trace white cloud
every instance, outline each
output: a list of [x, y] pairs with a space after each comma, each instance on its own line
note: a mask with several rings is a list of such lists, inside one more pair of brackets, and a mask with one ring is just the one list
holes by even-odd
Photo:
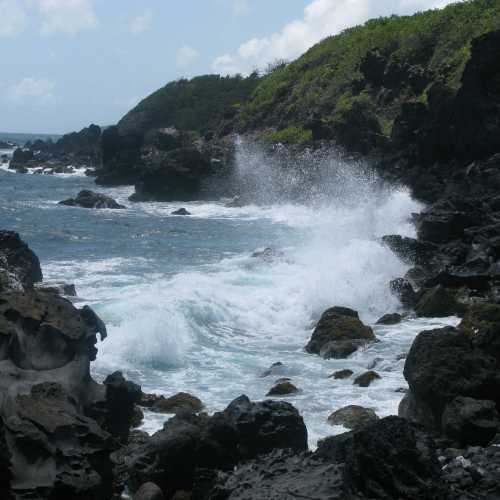
[[234, 16], [242, 16], [248, 13], [250, 9], [249, 5], [248, 0], [233, 0], [232, 7]]
[[41, 33], [47, 35], [56, 33], [60, 33], [72, 36], [80, 32], [93, 30], [97, 27], [98, 21], [91, 0], [36, 0], [42, 20]]
[[191, 66], [196, 63], [200, 56], [200, 53], [195, 49], [186, 45], [178, 49], [176, 56], [176, 63], [178, 67], [183, 68], [187, 68]]
[[27, 16], [21, 4], [18, 0], [0, 0], [0, 37], [12, 37], [18, 35], [25, 29], [27, 22]]
[[442, 7], [457, 0], [314, 0], [305, 7], [303, 18], [291, 21], [280, 31], [266, 37], [250, 39], [242, 44], [235, 53], [219, 55], [214, 61], [212, 67], [214, 71], [222, 74], [249, 73], [257, 67], [262, 68], [268, 64], [281, 59], [291, 60], [297, 57], [325, 37], [336, 34], [348, 27], [363, 23], [370, 18], [395, 14], [410, 14], [420, 10]]
[[128, 28], [131, 33], [135, 35], [139, 35], [150, 30], [152, 26], [153, 14], [151, 10], [147, 9], [145, 12], [135, 17], [130, 20]]
[[52, 81], [44, 78], [38, 79], [31, 77], [27, 77], [7, 88], [6, 95], [11, 101], [18, 102], [28, 100], [42, 104], [48, 103], [50, 101], [55, 97], [53, 93], [56, 84]]

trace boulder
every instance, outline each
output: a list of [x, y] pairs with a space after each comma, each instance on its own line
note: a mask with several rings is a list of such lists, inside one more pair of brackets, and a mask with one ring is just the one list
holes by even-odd
[[332, 425], [341, 425], [349, 429], [356, 429], [368, 424], [379, 419], [375, 412], [371, 409], [355, 405], [350, 405], [333, 412], [328, 418], [328, 423]]
[[198, 413], [202, 410], [204, 405], [200, 399], [188, 393], [181, 392], [168, 398], [163, 396], [147, 395], [143, 395], [141, 398], [141, 404], [144, 406], [149, 407], [152, 411], [160, 413], [174, 414], [187, 411], [194, 413]]
[[458, 330], [466, 334], [471, 341], [473, 346], [483, 349], [490, 353], [495, 355], [496, 359], [500, 362], [500, 305], [496, 304], [487, 303], [483, 304], [475, 304], [469, 307], [462, 321], [458, 327]]
[[201, 468], [215, 470], [230, 470], [241, 460], [248, 460], [276, 449], [290, 448], [298, 453], [307, 449], [307, 432], [303, 421], [296, 409], [288, 403], [279, 401], [266, 401], [259, 403], [253, 403], [244, 395], [235, 400], [223, 411], [209, 417], [205, 414], [198, 415], [185, 413], [176, 416], [166, 422], [163, 429], [141, 443], [133, 443], [119, 453], [115, 458], [122, 478], [126, 479], [130, 488], [135, 491], [145, 482], [151, 481], [156, 483], [168, 498], [178, 490], [192, 491], [195, 472]]
[[299, 389], [293, 384], [287, 380], [282, 381], [278, 381], [269, 391], [265, 396], [280, 396], [298, 393]]
[[403, 319], [402, 315], [401, 315], [397, 313], [394, 313], [390, 314], [386, 314], [377, 320], [376, 324], [379, 325], [393, 325], [401, 323], [402, 319]]
[[324, 357], [346, 357], [361, 346], [376, 340], [371, 328], [363, 324], [360, 320], [357, 311], [343, 307], [332, 307], [323, 313], [315, 329], [309, 342], [306, 346], [306, 351], [310, 353], [320, 354]]
[[457, 301], [456, 294], [453, 290], [450, 290], [440, 285], [435, 287], [424, 292], [424, 293], [418, 301], [415, 307], [416, 315], [422, 317], [445, 317], [464, 313], [464, 306]]
[[448, 498], [446, 489], [441, 480], [441, 473], [433, 441], [420, 430], [399, 417], [388, 417], [374, 422], [354, 431], [320, 441], [316, 452], [298, 454], [279, 450], [267, 456], [243, 465], [231, 472], [219, 474], [207, 499], [212, 500], [258, 500], [262, 499], [279, 500], [295, 500], [299, 498], [321, 500], [352, 500], [369, 499], [390, 500], [398, 498], [412, 500], [444, 500]]
[[77, 198], [72, 198], [58, 202], [61, 205], [91, 209], [125, 209], [126, 207], [118, 203], [110, 197], [101, 193], [97, 193], [89, 190], [83, 190], [78, 193]]
[[353, 374], [354, 373], [352, 370], [348, 369], [344, 369], [334, 372], [331, 376], [330, 374], [329, 378], [339, 379], [343, 379], [350, 378]]
[[370, 386], [372, 382], [381, 378], [375, 371], [370, 370], [356, 377], [353, 383], [361, 387], [366, 387]]
[[[18, 233], [11, 231], [0, 231], [0, 292], [12, 289], [29, 289], [33, 287], [34, 283], [41, 282], [43, 278], [39, 260], [33, 251], [21, 239]], [[4, 277], [5, 281], [2, 278], [2, 272]]]
[[77, 297], [76, 288], [74, 284], [62, 283], [36, 283], [35, 288], [40, 291], [52, 293], [58, 295], [62, 295], [68, 297]]
[[415, 339], [405, 362], [404, 375], [411, 389], [400, 404], [400, 414], [429, 428], [440, 429], [444, 408], [457, 397], [469, 397], [481, 400], [493, 400], [497, 405], [500, 401], [500, 376], [497, 370], [497, 360], [492, 352], [474, 346], [467, 334], [451, 327], [421, 332]]
[[474, 445], [485, 446], [494, 438], [498, 431], [500, 426], [500, 421], [495, 402], [487, 400], [479, 400], [467, 397], [456, 397], [444, 409], [441, 419], [441, 427], [445, 434], [462, 445]]

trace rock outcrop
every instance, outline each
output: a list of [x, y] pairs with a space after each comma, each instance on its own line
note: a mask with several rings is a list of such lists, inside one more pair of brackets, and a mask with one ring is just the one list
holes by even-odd
[[81, 190], [78, 194], [76, 198], [72, 198], [59, 202], [60, 205], [75, 207], [80, 207], [90, 209], [125, 209], [126, 207], [118, 203], [112, 198], [106, 195], [88, 190]]

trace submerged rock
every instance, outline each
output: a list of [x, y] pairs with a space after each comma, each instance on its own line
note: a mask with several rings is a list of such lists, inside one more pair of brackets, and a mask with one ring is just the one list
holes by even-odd
[[89, 190], [81, 190], [76, 198], [72, 198], [59, 202], [59, 205], [74, 206], [91, 209], [125, 209], [126, 207], [118, 203], [110, 197], [101, 193], [97, 193]]
[[362, 374], [355, 378], [354, 383], [354, 384], [359, 386], [362, 387], [366, 387], [370, 386], [372, 382], [381, 378], [379, 374], [374, 371], [370, 370]]
[[341, 425], [349, 429], [356, 429], [374, 421], [379, 419], [375, 412], [371, 409], [355, 405], [350, 405], [333, 412], [328, 418], [328, 423], [332, 425]]
[[314, 331], [310, 340], [306, 347], [306, 351], [310, 353], [319, 354], [325, 358], [343, 358], [354, 352], [360, 347], [376, 340], [371, 328], [363, 324], [360, 320], [357, 311], [343, 307], [333, 307], [324, 312]]
[[272, 364], [269, 368], [260, 374], [260, 377], [263, 378], [268, 377], [268, 376], [282, 373], [284, 369], [284, 366], [282, 362], [277, 362]]
[[352, 370], [348, 369], [344, 369], [334, 372], [331, 376], [330, 374], [329, 378], [340, 379], [345, 379], [350, 378], [353, 374], [354, 373]]
[[173, 215], [185, 216], [192, 215], [188, 210], [184, 208], [181, 208], [177, 210], [172, 212], [172, 216]]

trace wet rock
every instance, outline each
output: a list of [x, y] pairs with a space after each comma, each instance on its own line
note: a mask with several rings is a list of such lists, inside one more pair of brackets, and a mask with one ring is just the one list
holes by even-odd
[[457, 397], [464, 396], [482, 400], [493, 400], [498, 405], [500, 390], [500, 379], [497, 369], [497, 360], [493, 353], [473, 346], [467, 334], [451, 327], [421, 332], [415, 339], [405, 362], [404, 375], [410, 387], [410, 391], [400, 404], [400, 414], [429, 428], [440, 429], [444, 408]]
[[257, 251], [251, 254], [252, 258], [258, 258], [263, 260], [267, 262], [272, 262], [277, 259], [281, 259], [284, 257], [284, 253], [281, 251], [274, 249], [270, 247], [268, 247], [263, 250], [261, 250]]
[[134, 495], [132, 500], [165, 500], [162, 490], [154, 483], [150, 482], [143, 484]]
[[172, 215], [185, 216], [192, 215], [188, 210], [184, 208], [181, 208], [177, 210], [172, 212]]
[[500, 425], [500, 420], [494, 401], [479, 400], [467, 397], [457, 397], [450, 403], [446, 407], [442, 415], [441, 427], [444, 432], [462, 445], [476, 445], [485, 446], [495, 437]]
[[389, 247], [392, 251], [406, 263], [414, 265], [427, 264], [435, 252], [437, 248], [435, 244], [397, 235], [387, 235], [382, 238], [383, 243]]
[[426, 291], [415, 306], [416, 315], [422, 317], [445, 317], [464, 313], [464, 306], [457, 301], [456, 293], [439, 285]]
[[35, 254], [21, 239], [18, 233], [11, 231], [0, 231], [0, 292], [11, 290], [29, 289], [33, 287], [34, 283], [42, 281], [43, 277], [38, 257]]
[[359, 385], [361, 387], [366, 387], [370, 386], [372, 382], [381, 378], [376, 372], [372, 371], [368, 371], [364, 373], [355, 378], [354, 383], [355, 385]]
[[466, 213], [458, 211], [448, 211], [436, 209], [429, 209], [431, 210], [421, 213], [417, 222], [417, 233], [420, 240], [440, 244], [448, 242], [452, 240], [461, 238], [464, 234], [464, 230], [471, 225]]
[[378, 419], [378, 417], [375, 412], [371, 409], [355, 405], [351, 405], [340, 409], [331, 414], [328, 418], [328, 423], [332, 425], [341, 425], [349, 429], [356, 429], [361, 427]]
[[299, 389], [295, 385], [288, 381], [281, 381], [272, 387], [266, 395], [267, 396], [280, 396], [298, 393]]
[[353, 374], [354, 373], [352, 370], [348, 369], [344, 369], [334, 372], [331, 376], [330, 374], [329, 378], [339, 379], [343, 379], [350, 378]]
[[487, 303], [485, 304], [476, 304], [471, 306], [468, 310], [458, 328], [462, 332], [468, 336], [473, 345], [494, 354], [499, 361], [500, 359], [500, 305]]
[[398, 278], [391, 281], [389, 285], [391, 292], [399, 299], [404, 307], [411, 308], [415, 305], [417, 298], [415, 291], [409, 280], [402, 278]]
[[311, 454], [296, 454], [280, 451], [241, 466], [232, 472], [219, 475], [211, 492], [208, 496], [208, 500], [258, 500], [262, 499], [279, 500], [295, 500], [299, 498], [321, 500], [357, 500], [367, 498], [386, 500], [401, 498], [412, 500], [445, 500], [447, 491], [441, 481], [440, 467], [432, 440], [418, 429], [398, 417], [387, 417], [354, 431], [320, 441], [317, 451]]
[[324, 312], [315, 329], [309, 342], [306, 346], [306, 351], [310, 353], [320, 354], [324, 357], [346, 357], [363, 345], [376, 340], [371, 328], [363, 324], [360, 320], [357, 312], [351, 309], [340, 307], [333, 307]]
[[81, 190], [76, 198], [72, 198], [59, 202], [60, 205], [71, 206], [76, 207], [74, 206], [90, 209], [125, 209], [126, 207], [118, 203], [110, 197], [106, 195], [88, 190]]
[[230, 470], [241, 460], [248, 460], [276, 449], [292, 448], [296, 453], [307, 449], [307, 432], [303, 421], [296, 409], [290, 404], [280, 401], [266, 401], [259, 403], [253, 403], [245, 396], [241, 396], [232, 402], [224, 411], [216, 413], [212, 416], [188, 414], [177, 415], [165, 423], [164, 428], [142, 443], [130, 445], [115, 456], [121, 478], [125, 479], [133, 492], [145, 482], [154, 481], [168, 498], [178, 490], [192, 491], [196, 471], [200, 469], [221, 470]]
[[163, 396], [144, 394], [141, 396], [140, 403], [143, 406], [148, 408], [152, 411], [160, 413], [175, 414], [181, 412], [188, 411], [194, 413], [200, 412], [203, 408], [204, 405], [200, 399], [188, 393], [181, 392], [179, 393], [167, 398]]
[[263, 378], [268, 377], [268, 376], [282, 373], [284, 369], [284, 366], [282, 362], [276, 362], [271, 365], [268, 369], [261, 373], [260, 377]]
[[399, 314], [397, 313], [394, 313], [390, 314], [386, 314], [379, 319], [377, 320], [376, 324], [383, 325], [393, 325], [398, 324], [402, 321], [403, 317]]

